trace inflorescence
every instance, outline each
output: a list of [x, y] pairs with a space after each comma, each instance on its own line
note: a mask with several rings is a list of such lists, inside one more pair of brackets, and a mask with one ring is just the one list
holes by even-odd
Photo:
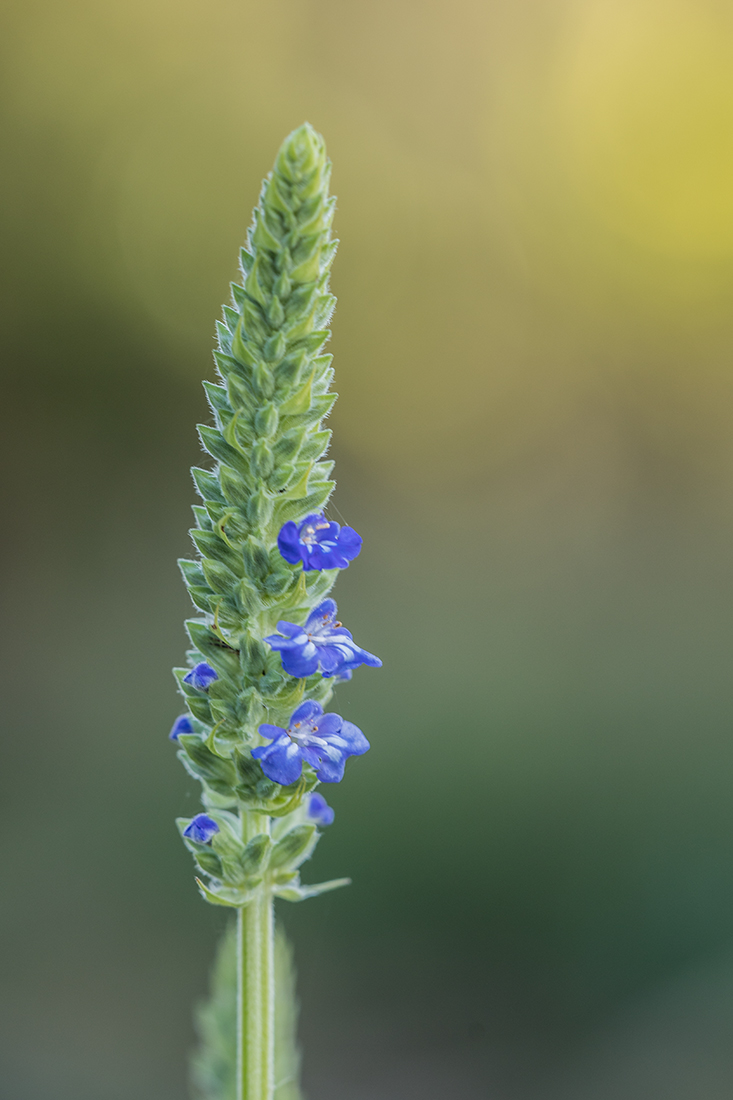
[[[191, 471], [202, 503], [194, 508], [196, 527], [191, 533], [199, 556], [179, 563], [198, 616], [186, 623], [191, 645], [188, 667], [175, 672], [187, 711], [176, 719], [170, 735], [188, 772], [201, 782], [204, 811], [178, 825], [204, 879], [197, 880], [205, 898], [215, 904], [242, 907], [260, 890], [295, 901], [342, 883], [301, 886], [297, 869], [313, 850], [320, 828], [333, 822], [333, 812], [315, 786], [342, 781], [346, 759], [366, 753], [370, 745], [357, 726], [326, 710], [335, 682], [348, 680], [359, 665], [380, 667], [379, 659], [358, 645], [338, 620], [335, 602], [327, 596], [339, 573], [360, 554], [362, 540], [353, 528], [340, 525], [323, 515], [335, 482], [328, 479], [333, 464], [324, 459], [331, 435], [322, 425], [333, 405], [331, 356], [322, 353], [335, 300], [327, 285], [336, 243], [330, 236], [335, 201], [327, 196], [330, 167], [321, 138], [307, 124], [288, 137], [264, 186], [241, 260], [242, 282], [232, 286], [232, 307], [225, 307], [216, 354], [218, 382], [204, 384], [215, 424], [199, 426], [200, 439], [214, 466]], [[277, 829], [247, 837], [241, 823], [245, 814], [280, 819]]]

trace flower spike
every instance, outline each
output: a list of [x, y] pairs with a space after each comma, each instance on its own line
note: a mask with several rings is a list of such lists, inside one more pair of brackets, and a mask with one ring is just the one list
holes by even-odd
[[[231, 1066], [232, 1097], [241, 1100], [273, 1100], [273, 976], [271, 970], [274, 896], [296, 902], [348, 883], [345, 878], [315, 885], [301, 884], [299, 867], [311, 856], [323, 826], [333, 822], [334, 812], [314, 789], [318, 782], [341, 782], [347, 759], [365, 754], [370, 744], [357, 726], [326, 710], [335, 686], [361, 665], [380, 666], [379, 659], [359, 646], [336, 619], [336, 603], [327, 597], [337, 577], [359, 554], [363, 541], [353, 528], [327, 520], [324, 513], [334, 486], [326, 454], [331, 438], [323, 423], [333, 407], [331, 356], [324, 352], [334, 300], [327, 282], [337, 242], [330, 236], [335, 200], [328, 193], [330, 166], [321, 136], [306, 123], [287, 137], [263, 186], [241, 257], [241, 274], [219, 324], [215, 381], [204, 382], [213, 422], [198, 427], [207, 462], [191, 471], [201, 502], [194, 507], [193, 558], [178, 563], [198, 616], [185, 623], [190, 643], [187, 666], [174, 671], [187, 710], [174, 721], [170, 736], [188, 773], [200, 782], [204, 812], [178, 822], [195, 864], [200, 892], [207, 902], [238, 910], [237, 1027], [238, 1064]], [[246, 965], [248, 951], [256, 951], [257, 966]]]

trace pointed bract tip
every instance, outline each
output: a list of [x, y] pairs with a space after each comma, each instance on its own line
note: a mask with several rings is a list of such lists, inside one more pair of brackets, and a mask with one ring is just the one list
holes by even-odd
[[277, 168], [288, 178], [294, 181], [310, 175], [319, 169], [323, 170], [327, 164], [325, 141], [309, 122], [305, 122], [300, 126], [292, 131], [283, 142], [277, 158]]

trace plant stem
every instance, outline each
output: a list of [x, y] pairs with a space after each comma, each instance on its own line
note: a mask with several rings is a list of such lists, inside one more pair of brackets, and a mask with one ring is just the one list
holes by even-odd
[[[237, 1079], [236, 1100], [273, 1100], [274, 1090], [274, 936], [273, 899], [270, 890], [263, 884], [252, 901], [238, 910], [237, 943]], [[240, 814], [244, 842], [259, 834], [270, 832], [270, 820], [267, 815], [242, 810]]]

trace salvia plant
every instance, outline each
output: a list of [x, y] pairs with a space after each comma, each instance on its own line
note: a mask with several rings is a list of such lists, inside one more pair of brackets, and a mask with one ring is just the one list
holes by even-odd
[[334, 486], [326, 455], [331, 433], [322, 426], [333, 405], [331, 356], [323, 353], [335, 300], [327, 286], [336, 243], [330, 235], [335, 200], [328, 195], [330, 168], [322, 139], [307, 123], [288, 136], [264, 185], [241, 258], [242, 281], [232, 285], [232, 305], [224, 308], [215, 358], [219, 380], [204, 385], [215, 423], [198, 427], [201, 442], [213, 465], [191, 471], [202, 504], [194, 507], [196, 525], [191, 533], [198, 555], [179, 564], [197, 615], [185, 624], [191, 644], [187, 667], [174, 670], [187, 711], [176, 719], [170, 736], [187, 771], [201, 784], [202, 811], [176, 823], [198, 869], [197, 885], [206, 902], [236, 910], [236, 926], [220, 947], [211, 1000], [199, 1014], [200, 1047], [194, 1068], [199, 1093], [208, 1100], [292, 1100], [298, 1095], [292, 984], [286, 945], [276, 946], [273, 900], [300, 901], [348, 883], [346, 878], [305, 886], [299, 873], [334, 814], [317, 785], [341, 782], [348, 757], [363, 755], [370, 746], [360, 728], [328, 709], [335, 685], [350, 678], [359, 665], [380, 666], [380, 660], [358, 645], [338, 620], [335, 602], [328, 595], [339, 573], [360, 553], [361, 539], [353, 529], [326, 518], [325, 510]]

